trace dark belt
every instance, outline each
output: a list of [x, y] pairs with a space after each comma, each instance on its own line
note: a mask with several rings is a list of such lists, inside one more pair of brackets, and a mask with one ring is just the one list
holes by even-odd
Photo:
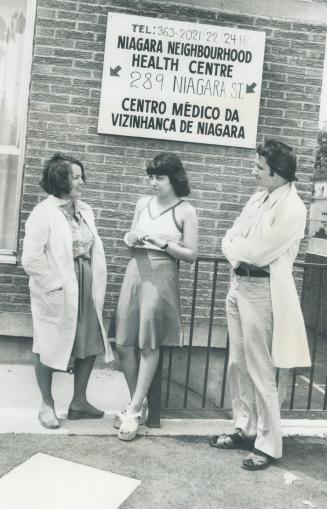
[[239, 267], [234, 270], [234, 271], [236, 275], [246, 277], [252, 277], [267, 278], [271, 277], [269, 273], [261, 269], [252, 269], [243, 267]]

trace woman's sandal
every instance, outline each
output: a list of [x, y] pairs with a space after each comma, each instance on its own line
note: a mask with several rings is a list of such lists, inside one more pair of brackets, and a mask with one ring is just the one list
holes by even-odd
[[259, 450], [253, 448], [253, 452], [242, 462], [242, 468], [252, 471], [265, 469], [266, 468], [274, 461], [274, 458], [263, 452]]
[[223, 449], [239, 449], [252, 450], [254, 445], [254, 439], [250, 439], [243, 435], [242, 431], [239, 431], [232, 434], [225, 434], [210, 436], [209, 439], [209, 445], [216, 448]]
[[[149, 411], [147, 398], [145, 398], [143, 402], [140, 415], [139, 424], [142, 425], [146, 424], [148, 417]], [[126, 414], [128, 410], [127, 408], [121, 412], [120, 413], [115, 415], [113, 421], [113, 425], [115, 429], [119, 429], [121, 425], [122, 421], [122, 416]]]
[[131, 414], [127, 412], [121, 415], [121, 423], [118, 434], [118, 439], [125, 441], [130, 441], [134, 439], [137, 433], [139, 425], [140, 415], [141, 417], [141, 412]]

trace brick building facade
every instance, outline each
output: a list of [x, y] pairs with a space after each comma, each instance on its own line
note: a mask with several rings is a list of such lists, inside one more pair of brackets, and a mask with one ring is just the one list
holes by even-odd
[[[54, 152], [62, 151], [77, 156], [86, 164], [87, 185], [84, 198], [93, 208], [99, 233], [104, 243], [108, 266], [108, 283], [104, 315], [109, 318], [114, 310], [128, 256], [128, 252], [122, 241], [123, 234], [130, 225], [136, 200], [147, 192], [144, 169], [146, 162], [161, 151], [174, 151], [182, 158], [189, 174], [193, 190], [190, 198], [199, 215], [200, 241], [200, 254], [219, 255], [221, 238], [255, 188], [250, 174], [255, 150], [249, 149], [97, 134], [97, 128], [107, 17], [108, 11], [263, 31], [266, 33], [266, 42], [257, 141], [261, 142], [269, 137], [281, 139], [292, 145], [298, 154], [298, 188], [303, 199], [307, 202], [311, 193], [317, 135], [322, 74], [324, 62], [326, 27], [324, 23], [273, 19], [268, 16], [240, 15], [209, 7], [194, 7], [177, 2], [172, 6], [170, 1], [92, 0], [38, 0], [37, 4], [27, 125], [25, 159], [20, 212], [18, 261], [16, 265], [0, 263], [0, 321], [13, 314], [18, 332], [20, 317], [28, 317], [30, 311], [28, 281], [19, 263], [24, 233], [24, 223], [35, 204], [44, 197], [38, 185], [43, 164]], [[209, 280], [211, 276], [204, 265], [200, 273], [198, 312], [199, 319], [209, 316]], [[186, 321], [189, 312], [190, 294], [189, 288], [193, 269], [182, 265], [182, 294], [183, 314]], [[228, 278], [226, 271], [217, 293], [218, 321], [224, 322], [223, 302]], [[3, 325], [0, 335], [9, 333]], [[20, 335], [29, 335], [31, 331], [25, 329]]]

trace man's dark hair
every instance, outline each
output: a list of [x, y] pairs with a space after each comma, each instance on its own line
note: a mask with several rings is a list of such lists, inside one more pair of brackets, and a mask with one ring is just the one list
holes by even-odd
[[40, 185], [44, 191], [59, 198], [64, 194], [69, 194], [72, 188], [72, 175], [71, 170], [72, 164], [77, 164], [81, 169], [82, 179], [85, 183], [85, 172], [83, 164], [77, 159], [71, 156], [60, 153], [55, 153], [50, 160], [47, 161], [44, 167], [42, 178], [40, 182]]
[[265, 157], [270, 169], [270, 176], [272, 176], [276, 173], [290, 182], [297, 180], [295, 176], [296, 168], [296, 157], [291, 147], [284, 143], [274, 140], [267, 140], [265, 143], [257, 147], [257, 153], [261, 156]]
[[191, 190], [187, 175], [183, 165], [180, 159], [176, 154], [172, 153], [160, 153], [149, 163], [146, 169], [147, 175], [163, 175], [168, 176], [170, 182], [174, 190], [175, 194], [179, 197], [186, 196], [190, 194]]

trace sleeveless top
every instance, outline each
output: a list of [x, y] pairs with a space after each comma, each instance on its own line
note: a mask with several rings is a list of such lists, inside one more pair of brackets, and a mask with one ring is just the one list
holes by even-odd
[[[174, 205], [168, 208], [155, 216], [153, 214], [151, 210], [151, 203], [154, 197], [151, 197], [144, 208], [140, 211], [138, 222], [135, 229], [135, 233], [140, 236], [146, 235], [159, 237], [166, 241], [172, 241], [182, 246], [183, 233], [182, 230], [176, 221], [175, 210], [183, 201], [182, 199]], [[160, 248], [151, 243], [144, 241], [143, 245], [136, 245], [135, 248], [148, 249], [162, 251]]]

